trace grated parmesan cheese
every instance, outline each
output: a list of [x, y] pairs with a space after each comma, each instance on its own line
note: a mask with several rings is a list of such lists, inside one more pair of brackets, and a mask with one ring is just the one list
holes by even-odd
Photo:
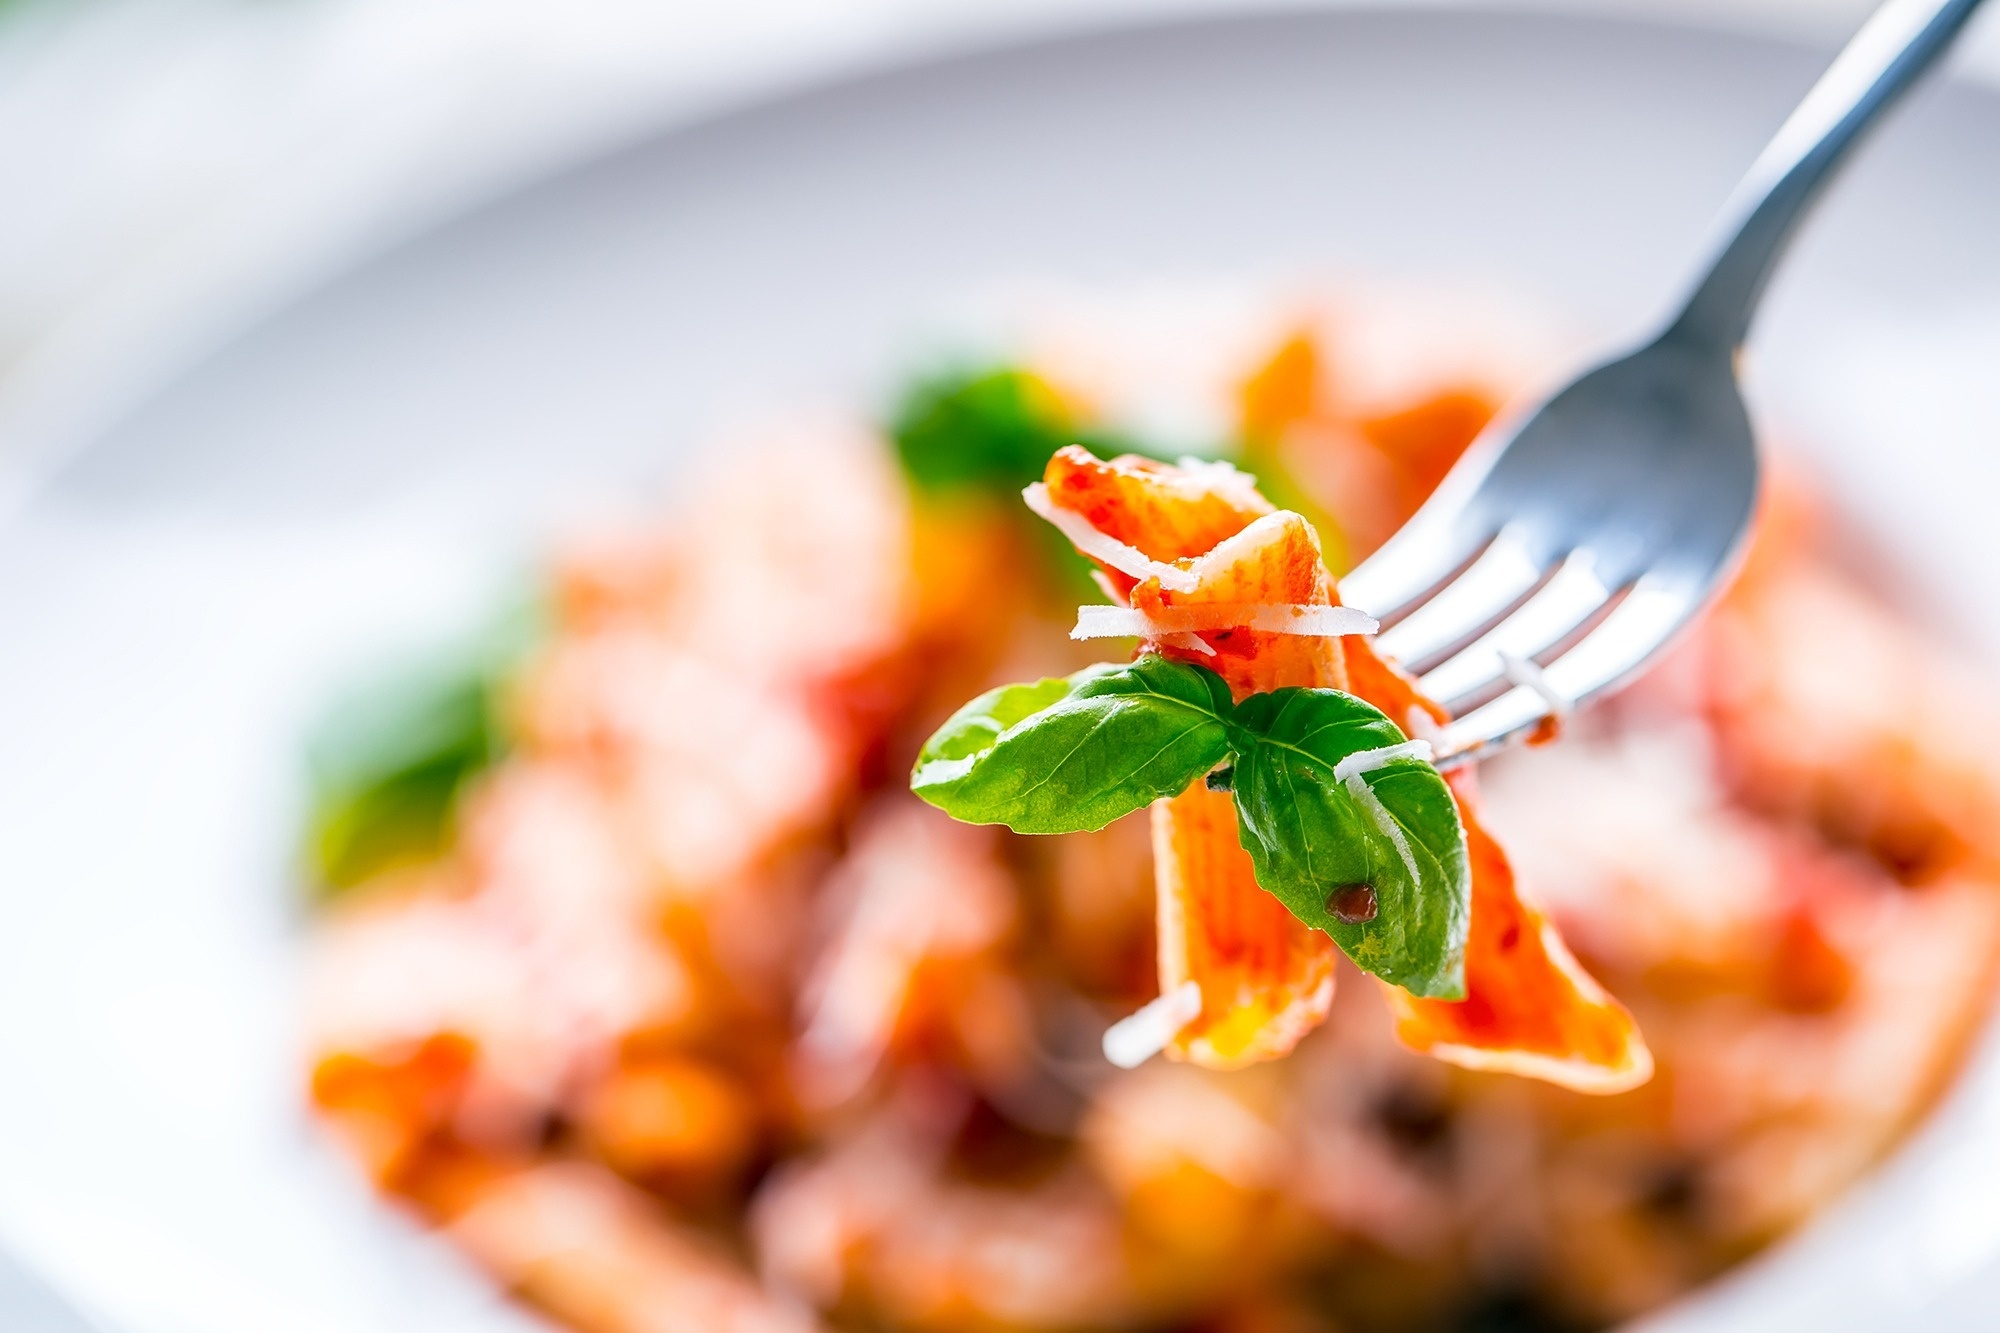
[[1541, 666], [1529, 658], [1504, 652], [1499, 653], [1504, 678], [1514, 685], [1529, 689], [1542, 699], [1552, 716], [1559, 721], [1566, 721], [1574, 710], [1574, 702], [1556, 689]]
[[1148, 610], [1110, 606], [1080, 606], [1077, 621], [1069, 636], [1075, 640], [1115, 637], [1162, 638], [1167, 635], [1245, 628], [1276, 634], [1334, 637], [1373, 634], [1379, 626], [1374, 619], [1353, 608], [1329, 605], [1219, 602]]
[[1257, 478], [1238, 468], [1228, 460], [1207, 458], [1191, 455], [1183, 455], [1176, 460], [1176, 466], [1185, 472], [1199, 478], [1214, 488], [1236, 492], [1239, 497], [1262, 499], [1257, 490]]
[[1107, 601], [1116, 607], [1129, 607], [1129, 601], [1101, 569], [1093, 568], [1089, 572], [1092, 581], [1106, 597]]
[[1415, 739], [1395, 744], [1357, 752], [1347, 755], [1336, 764], [1334, 775], [1336, 780], [1343, 781], [1376, 770], [1393, 761], [1403, 759], [1416, 759], [1430, 763], [1433, 756], [1431, 744], [1427, 740]]
[[1350, 754], [1336, 764], [1334, 774], [1383, 833], [1391, 840], [1412, 880], [1417, 880], [1418, 870], [1405, 833], [1365, 780], [1364, 775], [1396, 760], [1413, 759], [1431, 762], [1432, 746], [1427, 740], [1416, 739]]
[[1381, 832], [1391, 840], [1413, 883], [1420, 877], [1412, 850], [1401, 827], [1369, 786], [1360, 771], [1345, 776], [1344, 784], [1356, 801], [1370, 817]]
[[1190, 571], [1172, 564], [1154, 560], [1137, 549], [1102, 532], [1078, 514], [1054, 505], [1044, 484], [1037, 482], [1024, 489], [1023, 498], [1029, 509], [1056, 527], [1083, 554], [1136, 579], [1156, 578], [1164, 589], [1181, 592], [1194, 591], [1197, 577]]
[[1202, 997], [1198, 981], [1189, 980], [1164, 993], [1125, 1018], [1111, 1025], [1103, 1035], [1102, 1045], [1106, 1060], [1122, 1069], [1135, 1068], [1163, 1050], [1184, 1029], [1201, 1014]]
[[1212, 657], [1216, 655], [1214, 648], [1196, 634], [1189, 632], [1162, 634], [1156, 641], [1163, 645], [1193, 652], [1199, 655]]

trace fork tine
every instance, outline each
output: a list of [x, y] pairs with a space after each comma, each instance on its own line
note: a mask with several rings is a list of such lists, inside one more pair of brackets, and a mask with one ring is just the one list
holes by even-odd
[[[1654, 573], [1640, 578], [1623, 601], [1578, 643], [1542, 671], [1543, 683], [1570, 706], [1579, 705], [1623, 681], [1695, 613], [1701, 602], [1700, 587], [1680, 578], [1667, 578]], [[1446, 768], [1474, 759], [1534, 726], [1552, 712], [1550, 701], [1535, 689], [1521, 685], [1447, 725], [1438, 744]]]
[[1594, 550], [1580, 549], [1568, 555], [1549, 581], [1488, 633], [1422, 677], [1419, 685], [1428, 697], [1448, 707], [1457, 700], [1486, 687], [1504, 674], [1506, 656], [1531, 658], [1559, 642], [1601, 607], [1612, 595], [1597, 573], [1598, 558]]
[[1479, 551], [1494, 531], [1467, 521], [1463, 511], [1427, 505], [1366, 560], [1340, 580], [1338, 588], [1341, 601], [1379, 619], [1390, 619], [1439, 584]]
[[1438, 651], [1480, 629], [1541, 580], [1543, 570], [1516, 529], [1503, 529], [1464, 571], [1401, 621], [1378, 636], [1376, 647], [1384, 655], [1412, 667]]

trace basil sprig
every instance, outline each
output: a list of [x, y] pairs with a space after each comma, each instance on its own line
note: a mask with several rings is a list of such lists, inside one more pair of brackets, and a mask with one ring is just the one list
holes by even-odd
[[1204, 668], [1148, 654], [1131, 663], [1098, 665], [1070, 677], [995, 689], [962, 707], [926, 744], [913, 771], [912, 791], [957, 819], [1038, 834], [1089, 831], [1183, 789], [1229, 760], [1234, 767], [1211, 783], [1233, 789], [1241, 841], [1255, 865], [1258, 882], [1307, 925], [1326, 931], [1359, 966], [1420, 996], [1453, 999], [1463, 996], [1463, 955], [1469, 918], [1469, 875], [1465, 838], [1453, 797], [1435, 768], [1416, 758], [1395, 758], [1357, 777], [1373, 799], [1360, 797], [1335, 771], [1346, 756], [1401, 743], [1404, 735], [1382, 712], [1345, 692], [1323, 689], [1282, 689], [1234, 703], [1222, 678]]

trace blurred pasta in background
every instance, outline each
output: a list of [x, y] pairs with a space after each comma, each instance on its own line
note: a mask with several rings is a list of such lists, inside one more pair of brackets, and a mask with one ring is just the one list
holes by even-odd
[[1780, 462], [1743, 578], [1667, 664], [1549, 748], [1506, 757], [1484, 773], [1493, 823], [1586, 966], [1636, 1012], [1660, 1065], [1651, 1084], [1608, 1099], [1435, 1064], [1397, 1046], [1381, 1003], [1347, 966], [1329, 1021], [1286, 1060], [1224, 1075], [1162, 1060], [1124, 1073], [1098, 1054], [1105, 1026], [1154, 996], [1152, 860], [1143, 818], [1050, 840], [955, 825], [905, 790], [915, 747], [960, 699], [996, 681], [1065, 673], [1105, 653], [1063, 637], [1076, 602], [1096, 599], [1082, 563], [1017, 501], [1057, 446], [1228, 457], [1317, 524], [1330, 562], [1360, 558], [1414, 510], [1502, 401], [1547, 372], [1549, 341], [1522, 319], [1418, 294], [1341, 301], [1303, 294], [1217, 310], [1083, 295], [1044, 305], [1016, 331], [1014, 360], [931, 366], [879, 418], [815, 416], [717, 447], [707, 474], [659, 523], [587, 530], [552, 555], [534, 610], [460, 662], [351, 705], [313, 755], [319, 792], [307, 843], [319, 895], [308, 999], [312, 1101], [381, 1190], [435, 1225], [521, 1298], [579, 1330], [1562, 1329], [1599, 1327], [1657, 1306], [1797, 1226], [1883, 1155], [1938, 1092], [1985, 1007], [2000, 931], [1996, 722], [1978, 687], [1875, 589], [1807, 480]]

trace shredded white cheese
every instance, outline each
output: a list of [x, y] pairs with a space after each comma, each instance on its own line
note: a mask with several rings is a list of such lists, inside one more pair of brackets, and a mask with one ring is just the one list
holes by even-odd
[[1104, 1034], [1102, 1044], [1104, 1055], [1109, 1062], [1122, 1069], [1135, 1068], [1163, 1050], [1202, 1011], [1202, 997], [1199, 982], [1189, 980], [1164, 993], [1125, 1018], [1111, 1025]]
[[1189, 570], [1150, 558], [1136, 548], [1115, 539], [1099, 530], [1077, 513], [1054, 506], [1044, 483], [1035, 483], [1024, 489], [1023, 498], [1030, 510], [1052, 524], [1084, 554], [1136, 579], [1154, 578], [1167, 590], [1182, 592], [1194, 591], [1196, 576]]
[[1194, 633], [1182, 632], [1160, 635], [1156, 641], [1164, 646], [1172, 647], [1193, 652], [1199, 655], [1212, 657], [1216, 655], [1214, 648]]
[[1344, 784], [1356, 801], [1369, 815], [1380, 831], [1391, 840], [1413, 883], [1420, 877], [1412, 850], [1401, 827], [1369, 786], [1361, 773], [1355, 772], [1344, 777]]
[[1260, 603], [1205, 603], [1147, 610], [1110, 606], [1081, 606], [1070, 638], [1077, 640], [1114, 637], [1162, 638], [1167, 635], [1244, 628], [1277, 634], [1332, 637], [1373, 634], [1379, 623], [1354, 608], [1324, 605]]
[[1433, 741], [1439, 737], [1441, 730], [1435, 718], [1420, 704], [1411, 704], [1408, 710], [1404, 728], [1407, 734], [1418, 739]]
[[1419, 876], [1412, 850], [1402, 829], [1365, 780], [1364, 774], [1374, 771], [1395, 760], [1414, 759], [1431, 762], [1432, 746], [1427, 740], [1416, 739], [1353, 753], [1338, 761], [1333, 772], [1381, 831], [1391, 840], [1412, 880]]
[[[1098, 637], [1143, 637], [1163, 645], [1206, 656], [1215, 656], [1215, 650], [1197, 635], [1190, 632], [1158, 632], [1135, 621], [1135, 628], [1120, 631], [1115, 635], [1080, 635], [1073, 631], [1071, 638]], [[1131, 611], [1108, 578], [1099, 570], [1092, 570], [1092, 576], [1099, 586], [1117, 605], [1078, 608], [1080, 623], [1101, 613], [1127, 617], [1141, 615]]]
[[1101, 569], [1091, 568], [1090, 573], [1091, 579], [1114, 607], [1128, 607], [1129, 603], [1127, 599]]
[[1501, 651], [1500, 656], [1504, 678], [1515, 685], [1527, 688], [1539, 696], [1557, 721], [1566, 721], [1574, 709], [1574, 702], [1554, 687], [1542, 667], [1529, 658]]
[[1350, 778], [1374, 771], [1395, 760], [1416, 759], [1429, 763], [1433, 756], [1432, 746], [1427, 740], [1416, 739], [1377, 748], [1355, 752], [1344, 757], [1336, 764], [1334, 775], [1337, 780], [1344, 782]]
[[1176, 465], [1182, 470], [1202, 479], [1210, 485], [1219, 489], [1233, 490], [1246, 499], [1256, 495], [1256, 477], [1241, 470], [1227, 460], [1206, 458], [1184, 454], [1176, 460]]

